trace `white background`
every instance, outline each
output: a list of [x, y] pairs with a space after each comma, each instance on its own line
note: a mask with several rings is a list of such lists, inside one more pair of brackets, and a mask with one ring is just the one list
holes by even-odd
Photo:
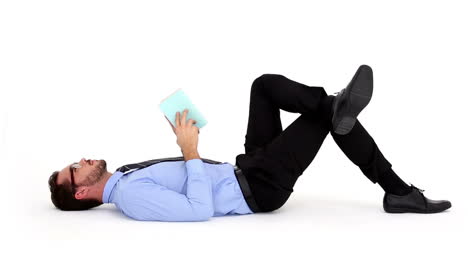
[[[89, 262], [176, 263], [331, 263], [346, 262], [376, 263], [427, 262], [466, 263], [466, 224], [468, 213], [466, 202], [467, 180], [466, 158], [467, 70], [467, 10], [461, 1], [366, 1], [165, 1], [1, 1], [0, 8], [1, 169], [2, 263], [19, 263], [27, 260], [44, 263], [85, 263]], [[53, 207], [46, 181], [52, 172], [82, 158], [105, 159], [111, 172], [123, 164], [180, 155], [175, 136], [158, 107], [159, 101], [177, 88], [182, 88], [205, 115], [209, 123], [199, 131], [199, 152], [201, 157], [234, 163], [236, 155], [243, 152], [248, 113], [250, 87], [253, 80], [263, 73], [277, 73], [304, 84], [324, 87], [330, 95], [344, 88], [360, 64], [368, 64], [374, 69], [374, 96], [359, 118], [400, 177], [422, 189], [428, 198], [451, 200], [453, 207], [444, 213], [429, 215], [412, 214], [388, 215], [382, 209], [383, 190], [374, 185], [344, 156], [329, 134], [316, 158], [298, 181], [291, 197], [283, 207], [272, 213], [211, 218], [208, 222], [186, 223], [138, 222], [121, 215], [112, 204], [84, 212], [61, 212]], [[281, 111], [284, 129], [300, 115]]]

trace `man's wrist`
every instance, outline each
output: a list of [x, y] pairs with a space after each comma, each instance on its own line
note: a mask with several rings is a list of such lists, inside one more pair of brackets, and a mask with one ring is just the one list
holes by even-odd
[[193, 159], [200, 159], [200, 157], [197, 149], [182, 149], [183, 157], [184, 155], [184, 160], [187, 161]]

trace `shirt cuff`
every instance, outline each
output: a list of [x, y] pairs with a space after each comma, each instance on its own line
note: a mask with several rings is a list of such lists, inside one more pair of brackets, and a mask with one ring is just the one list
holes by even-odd
[[202, 172], [203, 168], [203, 161], [200, 159], [192, 159], [187, 161], [186, 160], [186, 165], [188, 170], [198, 172]]

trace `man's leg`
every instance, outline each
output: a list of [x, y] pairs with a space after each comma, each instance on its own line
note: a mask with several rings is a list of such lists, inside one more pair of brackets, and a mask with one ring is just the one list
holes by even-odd
[[[264, 74], [253, 82], [251, 92], [249, 117], [245, 145], [246, 153], [236, 156], [236, 163], [245, 173], [257, 203], [262, 211], [271, 211], [277, 209], [283, 205], [293, 191], [293, 187], [298, 178], [310, 164], [316, 155], [331, 128], [332, 104], [334, 96], [328, 96], [322, 87], [312, 87], [290, 80], [282, 75], [270, 74]], [[373, 140], [360, 123], [356, 122], [355, 127], [346, 135], [339, 135], [332, 132], [333, 138], [349, 159], [360, 168], [367, 177], [374, 183], [385, 178], [392, 178], [389, 182], [396, 182], [395, 178], [405, 185], [391, 169], [391, 165], [384, 157]], [[292, 112], [303, 114], [282, 132], [279, 109]]]
[[392, 165], [383, 155], [373, 139], [358, 120], [357, 120], [351, 131], [345, 135], [339, 135], [332, 131], [331, 134], [334, 140], [340, 148], [353, 163], [358, 166], [367, 178], [374, 183], [378, 183], [387, 193], [402, 195], [409, 193], [411, 190], [409, 186], [397, 176], [397, 174], [391, 169]]
[[[329, 131], [324, 116], [329, 115], [333, 96], [328, 96], [322, 87], [307, 86], [291, 80], [281, 75], [271, 74], [264, 74], [254, 81], [251, 88], [249, 116], [247, 130], [245, 138], [245, 154], [241, 154], [236, 157], [236, 163], [243, 171], [246, 176], [257, 204], [262, 211], [271, 211], [279, 208], [286, 202], [293, 190], [294, 185], [297, 179], [314, 159]], [[290, 112], [303, 113], [283, 131], [280, 116], [280, 109]]]

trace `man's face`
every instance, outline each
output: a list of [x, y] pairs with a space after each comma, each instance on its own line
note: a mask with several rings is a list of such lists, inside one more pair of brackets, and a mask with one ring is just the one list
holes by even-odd
[[91, 186], [95, 184], [101, 180], [107, 170], [106, 164], [105, 160], [87, 160], [83, 158], [77, 163], [82, 166], [79, 168], [72, 168], [71, 164], [62, 169], [57, 177], [57, 184], [61, 184], [66, 182], [71, 183], [72, 175], [76, 186]]

